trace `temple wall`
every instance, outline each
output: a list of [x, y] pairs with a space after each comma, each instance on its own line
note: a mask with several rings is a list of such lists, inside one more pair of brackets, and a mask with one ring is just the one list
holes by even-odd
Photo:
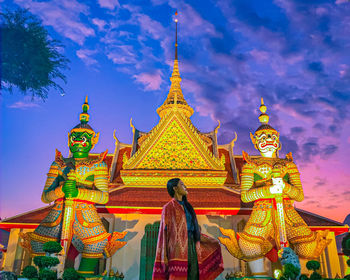
[[13, 270], [15, 259], [18, 243], [19, 238], [19, 234], [21, 229], [17, 228], [12, 228], [14, 229], [11, 229], [10, 235], [7, 248], [6, 261], [5, 259], [4, 271], [13, 271]]
[[342, 274], [340, 265], [336, 243], [335, 236], [334, 232], [329, 232], [327, 238], [331, 239], [332, 240], [330, 244], [327, 247], [325, 251], [327, 260], [328, 268], [328, 275], [326, 275], [330, 278], [340, 278]]
[[[111, 258], [107, 261], [106, 266], [107, 272], [112, 268], [114, 272], [118, 271], [124, 273], [128, 279], [139, 280], [140, 267], [141, 240], [145, 233], [145, 228], [147, 224], [153, 224], [160, 221], [160, 215], [136, 214], [103, 214], [102, 217], [109, 221], [110, 225], [109, 231], [127, 231], [129, 232], [125, 238], [127, 244], [122, 248]], [[221, 234], [218, 227], [232, 228], [236, 231], [239, 226], [243, 227], [249, 216], [242, 216], [238, 215], [234, 216], [198, 215], [197, 217], [202, 233], [217, 239]], [[225, 271], [217, 279], [224, 280], [227, 273], [242, 271], [244, 274], [248, 273], [247, 268], [244, 262], [234, 258], [231, 256], [224, 246], [222, 246], [222, 251]], [[268, 260], [266, 263], [268, 270], [271, 266]]]
[[[106, 221], [109, 232], [116, 231], [129, 231], [124, 240], [128, 243], [122, 248], [111, 258], [100, 262], [101, 273], [105, 268], [108, 272], [111, 268], [115, 271], [123, 272], [127, 279], [140, 279], [140, 271], [141, 241], [145, 234], [145, 228], [147, 224], [152, 225], [156, 222], [160, 222], [160, 215], [138, 214], [100, 214], [101, 218]], [[202, 233], [210, 236], [216, 239], [221, 235], [219, 227], [234, 229], [237, 232], [241, 231], [249, 217], [248, 215], [232, 215], [228, 216], [218, 215], [197, 215], [198, 220]], [[327, 278], [343, 277], [350, 273], [350, 269], [346, 263], [347, 257], [343, 255], [338, 255], [335, 239], [334, 232], [330, 232], [328, 236], [332, 241], [321, 256], [319, 260], [321, 265], [320, 273]], [[25, 266], [30, 264], [32, 259], [23, 249], [20, 245], [21, 240], [19, 236], [20, 232], [34, 231], [31, 229], [26, 229], [12, 228], [10, 234], [6, 259], [4, 266], [4, 271], [12, 271], [19, 274]], [[241, 272], [245, 275], [249, 275], [249, 269], [247, 263], [234, 258], [230, 255], [224, 246], [222, 246], [222, 252], [224, 263], [224, 271], [217, 279], [221, 280], [225, 279], [226, 274]], [[277, 268], [266, 259], [265, 262], [266, 269], [271, 276], [273, 269]], [[302, 273], [309, 275], [311, 272], [306, 270], [306, 261], [301, 261]], [[79, 256], [76, 261], [76, 269], [79, 264]]]
[[113, 229], [113, 231], [129, 231], [124, 241], [128, 241], [126, 245], [118, 251], [116, 253], [112, 258], [107, 261], [107, 271], [113, 269], [115, 273], [116, 271], [123, 272], [127, 279], [134, 280], [139, 279], [140, 265], [141, 240], [145, 233], [145, 228], [147, 224], [152, 224], [155, 222], [160, 221], [160, 216], [156, 215], [138, 214], [114, 214], [114, 221], [110, 225], [110, 229]]
[[12, 228], [10, 234], [7, 249], [6, 257], [4, 267], [4, 271], [11, 271], [17, 273], [15, 274], [20, 274], [23, 269], [25, 266], [30, 264], [31, 263], [31, 259], [28, 253], [26, 253], [24, 249], [20, 246], [20, 238], [19, 234], [29, 232], [34, 230], [32, 229], [26, 229]]

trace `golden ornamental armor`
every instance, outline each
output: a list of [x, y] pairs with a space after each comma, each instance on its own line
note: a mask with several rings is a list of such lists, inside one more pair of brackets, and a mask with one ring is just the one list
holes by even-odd
[[259, 150], [261, 157], [251, 158], [243, 150], [243, 157], [246, 163], [243, 167], [241, 177], [241, 198], [244, 203], [254, 202], [253, 210], [243, 231], [236, 234], [233, 230], [220, 228], [221, 232], [230, 238], [219, 238], [233, 256], [249, 262], [253, 275], [266, 275], [263, 266], [263, 257], [274, 248], [282, 251], [284, 247], [291, 245], [295, 252], [300, 258], [309, 259], [317, 259], [330, 241], [325, 238], [329, 232], [325, 231], [312, 232], [293, 206], [294, 201], [302, 201], [304, 196], [299, 172], [290, 152], [284, 159], [278, 157], [278, 151], [281, 146], [279, 140], [279, 133], [268, 124], [269, 117], [266, 113], [266, 108], [262, 98], [260, 108], [261, 114], [259, 118], [261, 125], [251, 137], [254, 147]]

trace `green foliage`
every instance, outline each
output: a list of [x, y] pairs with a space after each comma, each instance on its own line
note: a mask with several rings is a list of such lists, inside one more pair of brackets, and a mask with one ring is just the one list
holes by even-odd
[[57, 257], [50, 257], [44, 256], [41, 261], [43, 266], [43, 267], [47, 268], [55, 266], [60, 263], [59, 262], [59, 261]]
[[347, 275], [343, 278], [346, 279], [350, 280], [350, 274], [348, 275]]
[[[347, 233], [344, 237], [342, 241], [342, 251], [344, 254], [345, 255], [350, 257], [350, 233]], [[349, 262], [348, 265], [350, 266]]]
[[65, 270], [63, 274], [63, 279], [66, 280], [77, 280], [81, 277], [80, 276], [77, 271], [73, 268], [69, 268], [65, 269]]
[[34, 264], [39, 267], [39, 270], [43, 270], [41, 269], [46, 268], [54, 266], [58, 264], [59, 264], [59, 262], [58, 258], [54, 257], [41, 256], [37, 256], [35, 257], [34, 258]]
[[3, 280], [17, 280], [17, 275], [15, 273], [7, 271], [0, 271], [0, 279]]
[[315, 273], [320, 267], [320, 263], [318, 261], [312, 260], [310, 261], [308, 261], [306, 265], [307, 269], [309, 270], [313, 270]]
[[350, 266], [350, 259], [347, 260], [347, 265]]
[[322, 280], [322, 276], [318, 273], [317, 272], [313, 272], [310, 276], [310, 280]]
[[44, 100], [46, 99], [50, 88], [57, 90], [63, 95], [64, 89], [53, 80], [59, 79], [66, 83], [66, 77], [61, 71], [68, 68], [68, 64], [69, 60], [62, 55], [58, 49], [63, 47], [59, 41], [50, 39], [47, 31], [42, 25], [40, 20], [31, 14], [28, 10], [19, 8], [15, 11], [6, 11], [0, 13], [0, 32], [2, 36], [1, 45], [1, 66], [2, 70], [1, 87], [11, 92], [15, 86], [24, 94], [30, 93], [33, 97], [39, 97]]
[[283, 277], [287, 279], [293, 280], [297, 279], [297, 278], [300, 273], [300, 269], [294, 266], [293, 264], [288, 263], [283, 266]]
[[307, 275], [304, 274], [300, 275], [300, 276], [299, 280], [308, 280], [309, 279]]
[[44, 266], [42, 261], [45, 256], [35, 256], [34, 259], [34, 263], [40, 270], [44, 268], [46, 266]]
[[58, 253], [62, 250], [62, 246], [57, 242], [53, 241], [48, 241], [50, 242], [46, 242], [43, 246], [43, 250], [48, 253], [52, 254], [53, 253]]
[[36, 278], [38, 276], [38, 272], [36, 268], [36, 267], [29, 265], [24, 268], [22, 273], [24, 277], [29, 279], [34, 278]]
[[45, 280], [56, 280], [57, 278], [57, 274], [56, 272], [46, 268], [45, 268], [41, 270], [39, 274], [40, 279]]

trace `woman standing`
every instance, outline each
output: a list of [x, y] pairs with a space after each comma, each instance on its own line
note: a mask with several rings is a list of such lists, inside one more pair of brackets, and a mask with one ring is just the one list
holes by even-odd
[[184, 279], [195, 280], [208, 280], [215, 279], [223, 270], [223, 264], [221, 252], [221, 248], [217, 240], [200, 233], [200, 231], [196, 215], [192, 206], [187, 200], [188, 191], [183, 182], [179, 178], [175, 178], [168, 181], [167, 186], [168, 193], [172, 198], [163, 208], [158, 239], [155, 263], [153, 273], [153, 280], [164, 279], [173, 279], [180, 280]]

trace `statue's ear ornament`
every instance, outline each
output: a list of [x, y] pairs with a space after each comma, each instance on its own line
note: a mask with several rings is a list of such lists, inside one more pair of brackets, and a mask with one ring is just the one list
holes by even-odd
[[98, 142], [99, 141], [99, 137], [100, 133], [99, 132], [93, 136], [91, 140], [92, 142], [92, 146], [94, 147]]
[[253, 144], [254, 145], [256, 145], [256, 139], [254, 135], [250, 132], [250, 137]]

